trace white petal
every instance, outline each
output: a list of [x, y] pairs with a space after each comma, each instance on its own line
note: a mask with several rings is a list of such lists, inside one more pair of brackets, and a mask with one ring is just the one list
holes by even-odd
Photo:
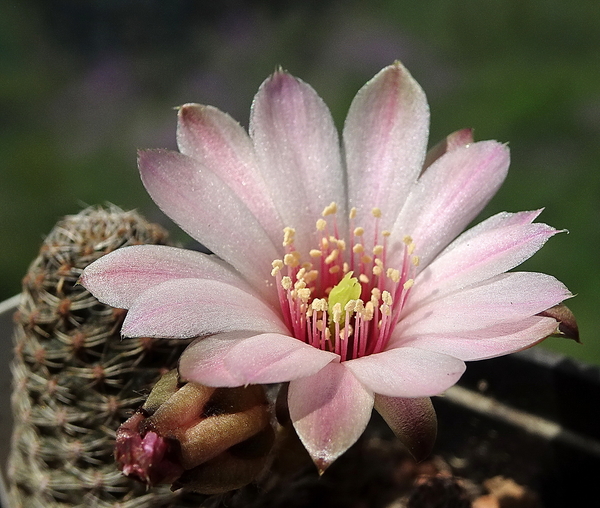
[[195, 104], [187, 104], [179, 108], [177, 138], [179, 148], [182, 153], [195, 159], [214, 173], [231, 188], [236, 195], [254, 215], [265, 229], [276, 246], [281, 242], [284, 225], [271, 199], [269, 187], [265, 182], [259, 170], [252, 142], [243, 128], [231, 117], [214, 107]]
[[567, 288], [560, 282], [549, 275], [525, 272], [513, 272], [497, 276], [481, 284], [464, 289], [417, 307], [398, 323], [395, 333], [400, 333], [404, 336], [414, 336], [432, 334], [449, 334], [491, 327], [506, 322], [513, 322], [528, 318], [553, 306], [572, 296]]
[[262, 84], [254, 100], [250, 120], [250, 132], [263, 176], [272, 190], [273, 199], [286, 225], [296, 229], [296, 248], [305, 252], [314, 247], [314, 224], [326, 206], [335, 200], [340, 208], [337, 218], [342, 226], [346, 222], [344, 181], [337, 133], [328, 108], [309, 85], [282, 71], [277, 71]]
[[404, 247], [401, 242], [405, 235], [411, 236], [416, 246], [415, 252], [421, 259], [421, 266], [425, 266], [463, 230], [498, 190], [507, 173], [509, 162], [509, 153], [506, 147], [494, 141], [485, 141], [457, 148], [445, 154], [434, 162], [425, 172], [413, 188], [402, 211], [393, 228], [392, 233], [395, 243], [390, 246], [390, 260], [402, 254]]
[[455, 335], [449, 334], [431, 334], [415, 336], [399, 336], [391, 341], [390, 345], [401, 346], [409, 346], [447, 354], [465, 361], [480, 360], [504, 355], [525, 349], [534, 345], [555, 332], [558, 324], [554, 319], [534, 316], [517, 322], [505, 323], [485, 329], [466, 331]]
[[286, 333], [287, 330], [279, 315], [257, 297], [230, 285], [217, 281], [194, 279], [174, 279], [155, 286], [141, 294], [129, 311], [122, 327], [122, 333], [126, 336], [140, 336], [174, 338], [184, 338], [213, 335], [219, 333], [243, 330], [251, 330], [261, 333], [267, 332]]
[[182, 278], [194, 278], [216, 280], [250, 291], [250, 286], [229, 266], [214, 256], [190, 250], [166, 246], [150, 245], [138, 245], [119, 249], [100, 258], [85, 269], [79, 282], [97, 298], [108, 305], [119, 308], [129, 308], [142, 293], [151, 287], [171, 279]]
[[486, 230], [466, 241], [460, 237], [443, 252], [417, 276], [410, 298], [410, 302], [406, 308], [406, 312], [431, 300], [439, 298], [450, 292], [478, 283], [514, 268], [530, 257], [542, 247], [546, 241], [558, 231], [551, 227], [541, 223], [514, 225]]
[[143, 182], [151, 196], [161, 209], [193, 237], [230, 264], [244, 276], [261, 294], [265, 298], [274, 301], [275, 292], [269, 285], [274, 281], [270, 274], [272, 261], [281, 256], [280, 250], [276, 248], [258, 219], [231, 189], [218, 176], [195, 160], [179, 153], [161, 150], [140, 152], [139, 157], [139, 166]]
[[426, 397], [439, 394], [457, 382], [465, 369], [464, 362], [454, 357], [439, 353], [410, 347], [402, 347], [348, 361], [343, 363], [364, 385], [378, 394], [394, 397]]
[[315, 375], [290, 382], [288, 397], [290, 416], [297, 434], [321, 473], [353, 444], [361, 436], [369, 421], [373, 406], [373, 393], [362, 385], [344, 366], [347, 362], [341, 363], [331, 362]]
[[359, 91], [353, 101], [346, 120], [343, 134], [345, 154], [348, 174], [349, 203], [361, 212], [369, 212], [376, 206], [383, 211], [384, 229], [389, 229], [401, 208], [411, 187], [419, 175], [425, 157], [429, 126], [429, 110], [424, 92], [401, 63], [397, 62], [382, 70]]

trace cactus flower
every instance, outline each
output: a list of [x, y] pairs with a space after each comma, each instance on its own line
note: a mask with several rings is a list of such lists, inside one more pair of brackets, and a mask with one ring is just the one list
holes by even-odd
[[571, 296], [564, 284], [546, 274], [509, 271], [534, 254], [558, 230], [534, 221], [540, 212], [500, 213], [463, 232], [503, 183], [509, 166], [509, 148], [496, 141], [474, 142], [470, 130], [455, 131], [427, 154], [429, 111], [423, 90], [398, 61], [378, 73], [355, 96], [344, 124], [341, 145], [328, 108], [309, 85], [279, 69], [262, 84], [253, 102], [248, 133], [228, 115], [212, 107], [187, 103], [178, 110], [178, 152], [155, 150], [139, 153], [140, 176], [153, 199], [178, 225], [212, 251], [216, 256], [170, 247], [138, 246], [121, 249], [97, 261], [85, 271], [81, 281], [102, 302], [129, 309], [122, 331], [125, 336], [197, 337], [180, 358], [179, 372], [184, 379], [215, 387], [288, 382], [287, 403], [295, 430], [321, 472], [354, 443], [365, 429], [374, 406], [418, 459], [431, 451], [437, 425], [429, 397], [441, 393], [458, 381], [468, 361], [499, 356], [532, 346], [557, 331], [559, 322], [552, 313], [538, 315]]

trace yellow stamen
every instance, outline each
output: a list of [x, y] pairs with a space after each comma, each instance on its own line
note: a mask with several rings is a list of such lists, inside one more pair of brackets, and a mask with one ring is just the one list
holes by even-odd
[[311, 292], [310, 288], [303, 288], [298, 290], [298, 296], [303, 303], [307, 303], [310, 298], [311, 294]]
[[296, 252], [298, 251], [294, 251], [294, 252], [286, 254], [283, 261], [285, 265], [293, 268], [298, 266], [299, 264], [299, 253]]
[[325, 260], [325, 264], [330, 264], [334, 262], [338, 257], [339, 253], [339, 251], [338, 249], [334, 249], [326, 258]]
[[327, 223], [326, 222], [324, 219], [320, 218], [316, 221], [316, 229], [319, 231], [324, 231]]
[[400, 279], [400, 271], [396, 269], [390, 268], [387, 271], [387, 277], [391, 279], [394, 283], [398, 283]]
[[372, 213], [373, 217], [377, 218], [381, 218], [382, 214], [381, 209], [376, 207], [372, 209]]
[[356, 227], [354, 230], [353, 234], [358, 237], [363, 235], [364, 233], [364, 228], [360, 227]]
[[272, 276], [276, 276], [279, 271], [283, 268], [284, 264], [282, 260], [274, 260], [272, 263], [273, 270], [272, 268], [271, 274]]
[[295, 236], [295, 229], [289, 227], [285, 227], [284, 230], [284, 235], [283, 246], [286, 247], [292, 244], [294, 240]]
[[335, 214], [337, 211], [337, 204], [334, 202], [333, 202], [329, 204], [331, 205], [326, 206], [323, 211], [322, 214], [324, 217], [328, 215]]

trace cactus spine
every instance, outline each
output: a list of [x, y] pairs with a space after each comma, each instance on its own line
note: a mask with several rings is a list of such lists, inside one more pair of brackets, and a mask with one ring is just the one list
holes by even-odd
[[126, 311], [101, 304], [81, 286], [76, 284], [83, 268], [101, 256], [123, 246], [146, 243], [163, 244], [167, 242], [167, 233], [158, 226], [147, 222], [135, 212], [125, 212], [114, 206], [106, 208], [91, 207], [58, 223], [48, 236], [24, 279], [20, 306], [15, 318], [15, 357], [11, 366], [14, 386], [12, 400], [14, 427], [8, 470], [11, 508], [116, 507], [122, 508], [199, 506], [202, 498], [170, 491], [166, 485], [147, 492], [144, 486], [123, 476], [115, 464], [113, 454], [116, 429], [142, 402], [159, 376], [174, 366], [186, 342], [140, 338], [121, 340], [119, 330]]

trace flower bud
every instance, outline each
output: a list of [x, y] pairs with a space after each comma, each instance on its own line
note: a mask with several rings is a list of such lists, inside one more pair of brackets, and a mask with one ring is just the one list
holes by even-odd
[[235, 388], [213, 388], [194, 383], [179, 383], [177, 371], [173, 370], [164, 375], [154, 387], [145, 404], [117, 430], [115, 456], [119, 466], [125, 475], [133, 477], [149, 485], [160, 483], [171, 483], [174, 490], [183, 487], [189, 490], [206, 494], [217, 494], [241, 487], [254, 480], [264, 467], [274, 440], [274, 432], [271, 426], [268, 404], [262, 387], [257, 385]]

